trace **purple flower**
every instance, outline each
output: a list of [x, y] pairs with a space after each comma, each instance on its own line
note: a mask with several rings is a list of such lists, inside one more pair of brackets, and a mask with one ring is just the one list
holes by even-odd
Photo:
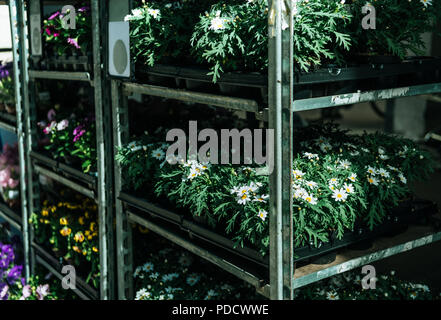
[[32, 290], [31, 291], [31, 286], [29, 285], [25, 285], [22, 290], [22, 298], [26, 299], [31, 296]]
[[82, 48], [78, 45], [78, 43], [76, 39], [73, 39], [69, 37], [67, 40], [68, 43], [72, 45], [78, 49]]
[[60, 12], [58, 11], [56, 12], [49, 17], [48, 20], [52, 20], [56, 18], [56, 17], [60, 15]]
[[47, 284], [43, 285], [39, 285], [36, 290], [36, 292], [38, 300], [43, 300], [45, 296], [47, 296], [49, 293], [49, 285]]
[[74, 134], [75, 136], [79, 134], [80, 132], [84, 127], [83, 125], [80, 125], [76, 127], [73, 132], [73, 136]]
[[90, 7], [89, 6], [85, 6], [80, 8], [77, 10], [80, 12], [86, 12], [90, 11]]
[[84, 130], [82, 130], [76, 135], [75, 136], [73, 140], [73, 142], [74, 142], [78, 141], [81, 137], [82, 136], [86, 133], [86, 130], [82, 129]]
[[56, 113], [54, 109], [50, 109], [47, 114], [47, 117], [49, 121], [54, 121], [56, 116]]
[[18, 266], [14, 266], [9, 272], [7, 276], [7, 280], [10, 285], [14, 284], [16, 280], [20, 278], [22, 272], [23, 266], [19, 265]]
[[9, 287], [8, 285], [4, 283], [0, 283], [0, 300], [7, 300], [9, 295], [9, 293], [8, 295]]

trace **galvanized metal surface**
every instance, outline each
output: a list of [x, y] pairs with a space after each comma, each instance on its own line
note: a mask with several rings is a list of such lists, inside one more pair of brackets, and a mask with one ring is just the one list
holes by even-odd
[[441, 92], [441, 83], [433, 83], [429, 84], [419, 85], [406, 87], [360, 92], [314, 98], [297, 100], [293, 102], [293, 111], [303, 111], [324, 108], [340, 106], [353, 104], [372, 101], [386, 100], [390, 99], [422, 95]]
[[26, 164], [26, 154], [25, 135], [26, 127], [25, 122], [27, 113], [26, 108], [28, 93], [26, 84], [28, 79], [27, 68], [27, 59], [28, 53], [25, 39], [26, 35], [24, 26], [26, 22], [25, 9], [22, 2], [17, 0], [11, 0], [9, 3], [9, 9], [11, 28], [11, 33], [13, 60], [16, 107], [16, 127], [13, 131], [17, 133], [17, 138], [20, 173], [19, 179], [20, 183], [22, 222], [21, 230], [23, 235], [24, 257], [24, 271], [26, 279], [30, 278], [31, 270], [30, 266], [32, 257], [31, 256], [29, 226], [29, 217], [28, 204], [26, 195], [27, 193], [26, 172], [27, 168]]
[[110, 91], [104, 76], [104, 64], [108, 62], [102, 59], [102, 49], [105, 51], [107, 40], [101, 36], [104, 30], [104, 24], [100, 21], [104, 17], [105, 0], [91, 2], [94, 75], [93, 85], [94, 87], [94, 99], [96, 124], [98, 183], [98, 215], [100, 258], [100, 296], [102, 300], [110, 300], [115, 298], [115, 257], [113, 201], [113, 182], [112, 180], [113, 172], [112, 130], [110, 97], [108, 96]]
[[5, 122], [1, 121], [0, 122], [0, 129], [2, 129], [13, 133], [17, 133], [17, 129], [16, 126], [14, 126]]
[[[116, 244], [117, 264], [118, 298], [122, 300], [132, 299], [134, 295], [133, 280], [132, 281], [133, 269], [133, 242], [131, 230], [123, 204], [116, 196], [115, 203], [116, 225]], [[128, 142], [129, 137], [128, 118], [128, 105], [127, 98], [122, 95], [121, 86], [120, 81], [115, 80], [111, 80], [112, 111], [113, 115], [114, 131], [114, 154], [116, 155], [118, 147], [121, 147]], [[118, 196], [122, 189], [122, 172], [119, 163], [115, 161], [114, 166], [114, 178], [115, 192]]]
[[127, 212], [129, 221], [137, 223], [143, 226], [178, 245], [214, 264], [227, 271], [233, 274], [237, 277], [249, 283], [257, 288], [261, 288], [263, 284], [262, 279], [239, 267], [231, 262], [224, 259], [203, 248], [160, 226], [135, 214]]
[[55, 71], [47, 71], [33, 70], [29, 70], [29, 77], [32, 79], [46, 79], [63, 80], [68, 81], [66, 80], [75, 81], [82, 81], [89, 82], [92, 86], [94, 82], [91, 79], [90, 73], [86, 72], [77, 72]]
[[132, 93], [137, 93], [161, 97], [169, 99], [174, 99], [187, 102], [197, 103], [215, 106], [233, 110], [238, 110], [252, 112], [258, 112], [258, 105], [256, 101], [247, 99], [224, 96], [198, 92], [189, 91], [182, 89], [176, 89], [151, 85], [126, 82], [123, 83], [124, 93], [129, 96]]
[[52, 171], [42, 167], [38, 165], [33, 165], [34, 171], [35, 173], [44, 175], [55, 180], [60, 183], [86, 196], [92, 199], [96, 198], [94, 191], [74, 182], [73, 181], [58, 174]]
[[[418, 237], [417, 239], [408, 241], [391, 246], [388, 246], [384, 249], [375, 251], [371, 250], [367, 250], [367, 253], [365, 252], [358, 256], [350, 253], [342, 253], [334, 264], [330, 266], [321, 266], [311, 267], [312, 272], [300, 270], [302, 274], [294, 279], [294, 288], [299, 288], [326, 278], [348, 271], [379, 260], [429, 244], [441, 240], [441, 232], [437, 232], [435, 233]], [[337, 263], [340, 259], [344, 261], [340, 263]]]

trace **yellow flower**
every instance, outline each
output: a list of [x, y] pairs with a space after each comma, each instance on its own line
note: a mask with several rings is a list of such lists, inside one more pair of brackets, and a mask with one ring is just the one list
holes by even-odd
[[86, 236], [89, 236], [90, 235], [90, 231], [88, 230], [86, 230], [85, 233]]
[[90, 217], [88, 212], [86, 210], [85, 215], [85, 217], [88, 218]]
[[80, 242], [80, 243], [84, 241], [85, 238], [82, 232], [80, 231], [81, 232], [77, 232], [74, 237], [74, 239], [76, 242]]
[[50, 209], [53, 214], [57, 209], [57, 207], [55, 206], [51, 206]]
[[70, 235], [72, 230], [70, 228], [66, 227], [64, 227], [64, 228], [60, 230], [61, 235], [65, 237]]
[[43, 202], [43, 206], [47, 206], [49, 202], [48, 200], [44, 200]]
[[42, 222], [44, 222], [44, 224], [49, 224], [50, 222], [50, 221], [46, 219]]
[[96, 232], [96, 223], [94, 222], [93, 221], [90, 225], [90, 231], [94, 232], [95, 230]]
[[85, 221], [84, 223], [84, 217], [79, 217], [78, 222], [81, 224], [79, 225], [84, 225]]
[[92, 247], [92, 249], [94, 252], [98, 252], [98, 248], [94, 247]]
[[49, 211], [47, 209], [43, 209], [41, 213], [43, 217], [44, 216], [48, 216], [49, 215]]
[[148, 229], [141, 226], [139, 226], [139, 231], [143, 234], [145, 234], [149, 232], [149, 230]]
[[82, 252], [84, 256], [88, 253], [86, 252], [88, 251], [84, 250]]
[[81, 252], [78, 246], [73, 246], [72, 249], [76, 252], [80, 253]]
[[63, 225], [68, 225], [68, 222], [66, 218], [65, 217], [61, 217], [63, 218], [60, 218], [60, 224]]

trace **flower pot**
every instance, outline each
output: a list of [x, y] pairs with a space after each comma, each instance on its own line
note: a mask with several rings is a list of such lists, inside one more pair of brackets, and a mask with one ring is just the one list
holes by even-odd
[[229, 95], [236, 95], [241, 91], [241, 87], [233, 85], [225, 84], [219, 84], [219, 89], [222, 94]]
[[78, 166], [80, 162], [79, 159], [74, 157], [70, 155], [64, 155], [63, 160], [64, 158], [65, 163], [70, 166], [74, 167]]
[[374, 53], [358, 53], [353, 56], [355, 61], [359, 63], [366, 64], [370, 63], [375, 64], [396, 64], [401, 62], [401, 60], [399, 57], [392, 55], [382, 55]]

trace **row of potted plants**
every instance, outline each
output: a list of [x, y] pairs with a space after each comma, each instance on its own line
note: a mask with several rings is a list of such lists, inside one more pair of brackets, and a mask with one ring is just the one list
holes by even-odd
[[[296, 247], [308, 246], [317, 247], [333, 238], [341, 239], [345, 233], [360, 227], [371, 230], [385, 221], [390, 211], [411, 193], [409, 186], [411, 182], [425, 177], [432, 171], [432, 161], [429, 154], [408, 140], [383, 134], [350, 135], [331, 124], [323, 126], [312, 126], [296, 131], [294, 141], [302, 141], [296, 143], [292, 175], [293, 183], [294, 226], [295, 234], [294, 243]], [[173, 206], [183, 208], [192, 216], [233, 239], [237, 245], [254, 247], [264, 255], [268, 252], [269, 239], [268, 194], [268, 177], [257, 173], [258, 165], [217, 165], [189, 160], [179, 159], [176, 165], [169, 164], [171, 158], [165, 159], [169, 144], [157, 142], [150, 136], [145, 136], [119, 149], [116, 159], [121, 165], [126, 190], [137, 192], [152, 201], [164, 199]]]
[[[131, 37], [132, 55], [138, 63], [152, 66], [157, 63], [168, 63], [181, 64], [185, 62], [198, 63], [208, 67], [215, 83], [225, 71], [261, 72], [266, 70], [268, 63], [267, 45], [268, 39], [267, 25], [269, 8], [266, 0], [229, 0], [207, 1], [178, 0], [171, 2], [142, 0], [126, 19], [131, 24]], [[394, 56], [402, 60], [410, 51], [422, 55], [424, 47], [421, 34], [432, 30], [441, 11], [441, 1], [416, 1], [398, 2], [394, 0], [381, 0], [374, 3], [376, 10], [376, 28], [367, 30], [361, 26], [366, 13], [362, 13], [362, 8], [367, 3], [360, 1], [344, 1], [322, 0], [314, 1], [302, 0], [297, 2], [295, 10], [294, 43], [294, 56], [299, 70], [306, 71], [326, 63], [342, 64], [355, 58], [373, 55], [381, 55]], [[287, 22], [284, 18], [282, 29], [288, 28]]]
[[[265, 72], [268, 65], [267, 45], [268, 41], [268, 18], [269, 8], [266, 0], [211, 0], [202, 2], [191, 0], [155, 1], [138, 0], [130, 14], [124, 19], [130, 22], [131, 49], [133, 60], [141, 65], [153, 66], [158, 63], [183, 65], [198, 64], [208, 68], [214, 82], [218, 80], [224, 72], [238, 71], [243, 72]], [[339, 65], [360, 60], [364, 61], [373, 56], [394, 57], [398, 60], [403, 59], [411, 52], [423, 56], [425, 46], [421, 34], [432, 31], [441, 12], [441, 0], [419, 0], [400, 2], [393, 0], [381, 0], [369, 5], [375, 5], [375, 29], [367, 29], [361, 25], [367, 13], [361, 9], [368, 4], [362, 1], [300, 0], [294, 10], [294, 58], [297, 63], [298, 70], [307, 71], [319, 66], [329, 64]], [[84, 4], [77, 10], [76, 21], [76, 29], [67, 29], [62, 26], [63, 15], [60, 11], [56, 11], [43, 21], [43, 35], [49, 56], [62, 56], [69, 52], [75, 55], [86, 55], [91, 46], [91, 19], [89, 6]], [[287, 28], [287, 20], [283, 19], [283, 29]]]
[[12, 147], [8, 143], [4, 143], [2, 152], [0, 155], [0, 193], [2, 197], [4, 202], [10, 207], [14, 209], [18, 207], [20, 203], [19, 180], [19, 176], [20, 172], [18, 154], [18, 146], [16, 142]]
[[80, 273], [86, 278], [86, 282], [91, 282], [96, 289], [99, 285], [99, 245], [97, 215], [97, 205], [90, 199], [75, 195], [72, 200], [62, 201], [44, 200], [41, 210], [32, 214], [30, 220], [34, 230], [36, 242], [42, 244], [52, 250], [56, 257], [61, 257], [71, 264], [81, 268]]
[[80, 166], [83, 172], [93, 174], [96, 172], [96, 161], [97, 157], [96, 140], [95, 119], [94, 115], [89, 114], [85, 116], [81, 116], [74, 113], [64, 113], [61, 111], [57, 111], [50, 109], [47, 114], [47, 120], [39, 121], [38, 125], [42, 131], [43, 141], [46, 151], [47, 149], [55, 160], [62, 160], [68, 164], [75, 167]]
[[139, 255], [135, 255], [135, 262], [140, 263], [134, 268], [133, 280], [136, 291], [135, 300], [205, 300], [262, 299], [251, 286], [225, 272], [220, 270], [198, 257], [183, 249], [150, 234], [148, 228], [136, 233], [136, 243], [137, 249], [141, 249]]
[[11, 114], [15, 114], [15, 91], [14, 82], [12, 76], [12, 63], [2, 64], [0, 62], [0, 112], [6, 112]]
[[26, 281], [23, 274], [23, 265], [20, 258], [17, 254], [17, 247], [21, 245], [21, 244], [16, 237], [9, 239], [4, 235], [0, 234], [0, 300], [53, 300], [57, 299], [57, 295], [50, 288], [49, 284], [45, 283], [37, 276], [33, 276]]

